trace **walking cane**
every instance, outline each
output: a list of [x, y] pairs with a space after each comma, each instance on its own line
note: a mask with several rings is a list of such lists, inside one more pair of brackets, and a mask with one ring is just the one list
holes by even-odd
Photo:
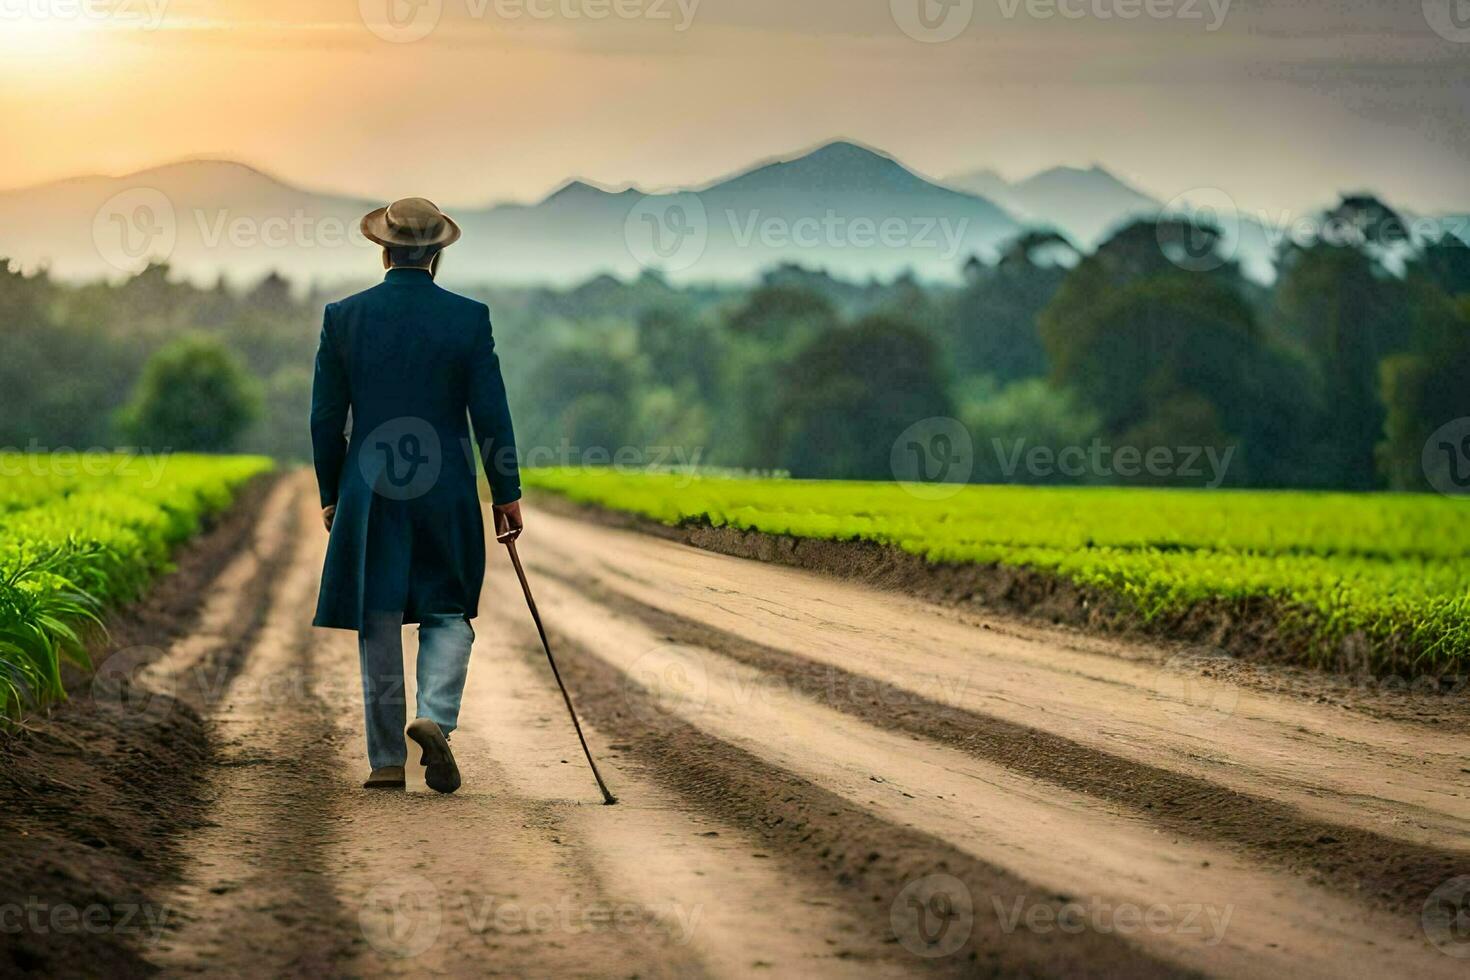
[[618, 800], [610, 791], [601, 776], [588, 746], [567, 689], [560, 675], [554, 657], [515, 544], [516, 531], [497, 536], [497, 540], [506, 546], [518, 577], [552, 672], [563, 697], [585, 755], [604, 800], [604, 805], [614, 805]]

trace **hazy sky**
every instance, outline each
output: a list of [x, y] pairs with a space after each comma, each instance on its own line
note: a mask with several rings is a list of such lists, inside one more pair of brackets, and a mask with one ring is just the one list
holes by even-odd
[[1223, 187], [1245, 205], [1285, 209], [1316, 205], [1337, 190], [1372, 187], [1410, 208], [1470, 208], [1470, 3], [1465, 0], [545, 0], [0, 0], [0, 187], [86, 173], [120, 173], [187, 156], [239, 159], [308, 186], [382, 198], [424, 193], [447, 205], [538, 197], [571, 176], [654, 188], [703, 182], [753, 161], [841, 136], [873, 143], [931, 176], [991, 167], [1012, 178], [1055, 164], [1101, 163], [1164, 198], [1197, 187]]

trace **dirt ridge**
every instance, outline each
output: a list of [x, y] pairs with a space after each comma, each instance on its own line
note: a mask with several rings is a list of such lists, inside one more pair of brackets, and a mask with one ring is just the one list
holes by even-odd
[[579, 709], [655, 779], [706, 811], [758, 831], [783, 856], [846, 891], [850, 907], [865, 918], [875, 930], [892, 935], [890, 911], [907, 884], [936, 874], [960, 879], [975, 900], [972, 934], [961, 951], [950, 956], [909, 960], [911, 965], [939, 975], [1120, 977], [1193, 976], [1192, 972], [1155, 958], [1119, 936], [1087, 929], [1063, 935], [1038, 935], [1023, 930], [1005, 932], [987, 905], [1045, 908], [1058, 915], [1071, 896], [1050, 894], [919, 830], [897, 826], [660, 709], [655, 698], [612, 665], [565, 636], [556, 635], [556, 648], [566, 651], [563, 672], [577, 692]]
[[1297, 666], [1347, 675], [1396, 676], [1453, 684], [1463, 678], [1442, 676], [1451, 663], [1424, 657], [1421, 649], [1403, 636], [1373, 640], [1352, 632], [1329, 645], [1307, 629], [1308, 610], [1264, 598], [1199, 601], [1186, 611], [1149, 617], [1105, 590], [1083, 586], [1043, 570], [997, 564], [936, 563], [893, 546], [862, 540], [828, 540], [715, 525], [708, 517], [690, 518], [673, 527], [643, 516], [572, 500], [544, 490], [532, 494], [536, 506], [553, 513], [618, 528], [634, 530], [725, 555], [790, 566], [954, 606], [1000, 610], [1050, 625], [1064, 625], [1092, 632], [1164, 640], [1179, 646], [1204, 646], [1245, 662]]
[[[206, 724], [196, 706], [165, 691], [150, 692], [150, 709], [140, 714], [133, 703], [107, 695], [94, 696], [90, 677], [73, 668], [66, 677], [70, 698], [0, 739], [0, 866], [5, 869], [0, 905], [34, 908], [45, 928], [25, 928], [0, 943], [0, 975], [34, 971], [55, 975], [95, 975], [99, 963], [106, 963], [108, 976], [125, 978], [153, 975], [141, 948], [171, 926], [169, 912], [157, 899], [182, 866], [177, 840], [205, 820], [204, 775], [214, 759]], [[230, 557], [244, 547], [278, 480], [266, 475], [243, 487], [233, 505], [174, 555], [174, 570], [160, 579], [142, 600], [108, 614], [106, 632], [94, 631], [89, 644], [94, 663], [101, 666], [115, 650], [164, 648], [193, 629], [199, 615], [198, 595], [211, 587]], [[55, 910], [66, 907], [106, 914], [110, 928], [103, 931], [74, 928], [54, 919]], [[248, 585], [253, 594], [263, 593], [274, 572], [265, 562]], [[262, 618], [242, 624], [241, 643], [262, 628]]]
[[1034, 778], [1120, 806], [1168, 830], [1208, 842], [1222, 842], [1249, 852], [1257, 861], [1302, 876], [1393, 913], [1418, 918], [1426, 897], [1446, 880], [1470, 873], [1470, 861], [1461, 853], [1424, 846], [1314, 818], [1285, 803], [1233, 790], [1196, 777], [1099, 751], [1056, 734], [926, 698], [878, 679], [807, 659], [646, 604], [586, 576], [570, 575], [536, 562], [536, 572], [577, 589], [601, 604], [631, 617], [676, 643], [703, 647], [784, 680], [797, 690], [824, 690], [835, 677], [839, 689], [872, 691], [871, 700], [839, 698], [830, 706], [878, 727], [936, 741]]

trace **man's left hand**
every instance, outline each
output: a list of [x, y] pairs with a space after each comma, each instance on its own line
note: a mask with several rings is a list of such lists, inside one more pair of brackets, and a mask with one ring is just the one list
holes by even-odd
[[519, 500], [503, 505], [495, 505], [493, 509], [494, 523], [497, 540], [506, 543], [516, 540], [523, 531], [523, 522]]
[[336, 509], [336, 505], [333, 505], [323, 508], [322, 512], [323, 522], [327, 531], [330, 532], [332, 528], [335, 516]]

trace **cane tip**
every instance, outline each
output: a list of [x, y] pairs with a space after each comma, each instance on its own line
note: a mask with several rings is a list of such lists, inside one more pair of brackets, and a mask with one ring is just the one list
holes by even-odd
[[605, 796], [603, 804], [605, 806], [612, 806], [618, 804], [618, 798], [609, 794]]

